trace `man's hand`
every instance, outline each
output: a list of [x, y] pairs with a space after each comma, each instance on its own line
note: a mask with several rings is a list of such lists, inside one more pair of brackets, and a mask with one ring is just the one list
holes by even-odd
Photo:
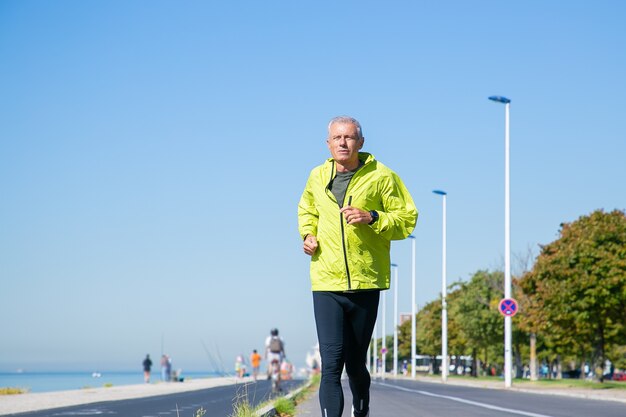
[[348, 205], [341, 208], [340, 211], [343, 215], [346, 220], [347, 224], [369, 224], [373, 220], [371, 214], [367, 211], [362, 210], [358, 208], [354, 207]]
[[316, 251], [318, 247], [318, 245], [316, 237], [312, 235], [307, 235], [304, 241], [303, 246], [304, 252], [308, 255], [312, 256]]

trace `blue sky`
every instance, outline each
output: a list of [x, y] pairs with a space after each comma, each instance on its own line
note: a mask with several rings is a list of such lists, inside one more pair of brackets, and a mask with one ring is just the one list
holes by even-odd
[[[285, 338], [288, 356], [299, 366], [316, 340], [308, 275], [308, 257], [302, 253], [295, 209], [310, 169], [328, 157], [325, 139], [328, 119], [345, 113], [361, 120], [366, 140], [364, 148], [402, 176], [421, 213], [416, 230], [418, 305], [437, 299], [441, 284], [441, 200], [432, 189], [448, 191], [448, 281], [468, 279], [475, 270], [502, 268], [504, 249], [504, 106], [486, 100], [489, 95], [507, 95], [511, 103], [511, 239], [513, 260], [557, 238], [559, 225], [599, 209], [626, 209], [626, 140], [623, 127], [626, 90], [626, 5], [619, 1], [334, 2], [4, 1], [0, 3], [0, 314], [4, 322], [0, 346], [0, 370], [138, 369], [145, 354], [171, 353], [176, 367], [191, 370], [209, 370], [216, 361], [230, 371], [236, 355], [260, 348], [271, 327], [278, 327]], [[399, 267], [400, 312], [410, 312], [411, 243], [394, 241], [391, 255]], [[387, 329], [393, 328], [390, 296]]]

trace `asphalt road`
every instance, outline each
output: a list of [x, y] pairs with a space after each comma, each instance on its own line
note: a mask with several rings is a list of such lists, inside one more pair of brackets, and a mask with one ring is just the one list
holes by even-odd
[[[626, 417], [626, 403], [617, 401], [585, 399], [560, 395], [527, 393], [518, 391], [489, 388], [482, 388], [408, 380], [374, 379], [371, 388], [371, 417], [513, 417], [517, 416], [536, 417]], [[321, 417], [317, 392], [297, 407], [296, 417]], [[351, 417], [351, 396], [348, 386], [347, 380], [343, 380], [345, 404], [342, 417]]]
[[[372, 400], [371, 415], [377, 417], [405, 416], [434, 417], [492, 417], [515, 416], [541, 417], [626, 417], [626, 404], [614, 401], [606, 401], [492, 389], [436, 384], [406, 380], [387, 380], [383, 382], [378, 380], [373, 382], [371, 393]], [[347, 392], [346, 399], [348, 403], [344, 415], [348, 417], [350, 409], [349, 402], [351, 397]]]
[[[104, 402], [85, 405], [22, 413], [13, 415], [23, 417], [51, 417], [92, 416], [147, 417], [193, 417], [198, 409], [203, 408], [207, 411], [204, 417], [230, 417], [233, 413], [233, 404], [243, 401], [247, 398], [251, 405], [255, 406], [264, 402], [271, 398], [271, 388], [270, 381], [264, 380], [243, 385], [230, 385], [195, 391], [159, 396], [136, 399]], [[306, 381], [283, 381], [283, 385], [286, 390], [295, 389]]]

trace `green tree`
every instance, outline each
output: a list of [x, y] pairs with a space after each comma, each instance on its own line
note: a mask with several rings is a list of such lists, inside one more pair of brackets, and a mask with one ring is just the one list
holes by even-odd
[[[399, 361], [408, 360], [410, 363], [411, 351], [411, 320], [406, 320], [405, 322], [398, 326], [398, 353]], [[419, 345], [417, 345], [417, 352], [419, 352]]]
[[[431, 363], [436, 364], [436, 356], [441, 353], [441, 337], [442, 325], [441, 327], [442, 308], [440, 299], [427, 303], [418, 313], [416, 319], [416, 340], [419, 347], [418, 354], [427, 355], [432, 359]], [[433, 365], [433, 371], [438, 373], [438, 367]]]
[[455, 327], [459, 333], [457, 339], [462, 340], [474, 359], [474, 364], [472, 368], [472, 376], [478, 376], [477, 370], [482, 366], [477, 362], [480, 358], [485, 366], [491, 361], [500, 362], [500, 354], [503, 350], [503, 320], [497, 310], [497, 304], [502, 297], [503, 275], [501, 271], [491, 272], [483, 270], [476, 272], [469, 282], [459, 282], [454, 285], [461, 296], [451, 298], [449, 305], [450, 318], [455, 322]]
[[620, 357], [609, 357], [620, 351], [618, 347], [623, 345], [626, 337], [626, 217], [622, 211], [606, 212], [598, 210], [587, 216], [583, 216], [574, 222], [562, 224], [558, 239], [543, 247], [532, 271], [524, 276], [519, 283], [525, 295], [526, 328], [543, 332], [547, 343], [553, 345], [556, 351], [584, 358], [590, 354], [597, 366], [603, 364], [607, 358], [615, 362], [620, 361]]
[[459, 303], [458, 300], [465, 296], [464, 292], [459, 287], [456, 282], [451, 286], [447, 296], [448, 312], [448, 350], [451, 355], [462, 356], [471, 353], [468, 348], [469, 342], [467, 338], [467, 333], [463, 331], [462, 323], [459, 322], [457, 311], [452, 307]]

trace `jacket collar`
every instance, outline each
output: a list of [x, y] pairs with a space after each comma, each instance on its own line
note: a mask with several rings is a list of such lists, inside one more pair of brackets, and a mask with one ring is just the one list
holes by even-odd
[[[359, 160], [363, 161], [363, 165], [361, 168], [371, 163], [375, 160], [375, 158], [372, 154], [365, 152], [359, 152], [358, 154], [359, 156]], [[332, 157], [327, 159], [324, 165], [326, 170], [332, 170], [333, 175], [334, 177], [335, 169], [335, 162], [333, 158]]]

